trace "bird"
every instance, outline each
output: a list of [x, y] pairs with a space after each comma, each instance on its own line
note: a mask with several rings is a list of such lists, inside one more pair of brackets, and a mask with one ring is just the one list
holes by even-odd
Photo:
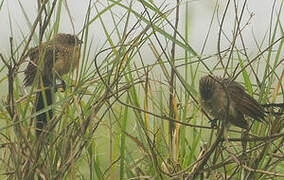
[[[25, 57], [30, 59], [28, 64], [24, 72], [24, 86], [27, 87], [32, 85], [36, 81], [39, 90], [36, 95], [35, 110], [37, 112], [42, 110], [47, 107], [52, 105], [53, 103], [52, 95], [54, 87], [54, 79], [60, 79], [65, 88], [65, 83], [62, 79], [61, 76], [70, 72], [77, 68], [79, 64], [80, 52], [80, 46], [83, 42], [75, 35], [62, 33], [58, 33], [51, 40], [43, 43], [38, 46], [29, 49]], [[36, 136], [39, 136], [47, 123], [47, 119], [52, 119], [53, 115], [53, 111], [51, 107], [47, 112], [43, 112], [37, 115], [36, 116]]]
[[248, 116], [258, 121], [262, 122], [266, 122], [265, 119], [266, 116], [265, 111], [260, 103], [259, 103], [251, 96], [246, 92], [244, 87], [238, 82], [234, 81], [230, 78], [223, 78], [216, 76], [206, 75], [200, 79], [199, 84], [199, 88], [201, 107], [212, 116], [217, 120], [221, 120], [225, 124], [227, 128], [232, 124], [243, 129], [249, 129], [249, 124], [245, 117]]

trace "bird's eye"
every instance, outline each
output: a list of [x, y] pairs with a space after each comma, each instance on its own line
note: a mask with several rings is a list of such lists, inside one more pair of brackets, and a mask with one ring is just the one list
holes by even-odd
[[71, 44], [75, 44], [75, 38], [74, 37], [70, 35], [68, 38], [68, 43]]

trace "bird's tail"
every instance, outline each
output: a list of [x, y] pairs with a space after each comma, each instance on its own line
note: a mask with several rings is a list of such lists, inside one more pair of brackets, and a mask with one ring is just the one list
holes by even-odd
[[[44, 110], [44, 112], [41, 113], [36, 116], [36, 134], [37, 138], [41, 133], [46, 124], [48, 119], [52, 119], [53, 115], [53, 111], [50, 106], [53, 102], [52, 101], [52, 90], [50, 81], [43, 79], [43, 87], [40, 87], [40, 89], [44, 89], [37, 93], [36, 108], [36, 112], [38, 112]], [[45, 110], [44, 109], [48, 108], [48, 110]]]
[[267, 104], [262, 104], [263, 107], [278, 107], [284, 109], [284, 103], [271, 103]]
[[[284, 114], [284, 103], [271, 103], [267, 104], [262, 104], [261, 106], [265, 108], [267, 110], [264, 112], [268, 113], [272, 113], [273, 115], [280, 116]], [[268, 111], [268, 108], [270, 108], [270, 111]], [[276, 112], [276, 109], [278, 109], [278, 112]]]

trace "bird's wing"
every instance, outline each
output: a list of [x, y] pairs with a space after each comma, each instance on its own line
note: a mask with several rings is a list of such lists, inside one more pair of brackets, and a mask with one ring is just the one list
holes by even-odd
[[237, 110], [235, 111], [236, 113], [236, 117], [235, 117], [230, 118], [229, 116], [230, 120], [230, 121], [232, 124], [241, 128], [248, 129], [248, 123], [246, 119], [244, 117], [243, 113]]
[[236, 107], [240, 112], [253, 118], [254, 119], [261, 121], [263, 121], [265, 117], [265, 114], [263, 109], [261, 105], [253, 98], [248, 94], [246, 93], [244, 88], [238, 83], [233, 81], [228, 85], [228, 91], [230, 94], [231, 99], [236, 106]]
[[[35, 78], [37, 71], [41, 72], [42, 77], [51, 80], [52, 76], [52, 70], [54, 61], [56, 61], [58, 54], [59, 49], [57, 47], [50, 45], [44, 45], [40, 47], [31, 48], [28, 52], [28, 56], [30, 60], [24, 72], [25, 73], [24, 84], [26, 86], [31, 86]], [[38, 62], [42, 60], [42, 64]]]

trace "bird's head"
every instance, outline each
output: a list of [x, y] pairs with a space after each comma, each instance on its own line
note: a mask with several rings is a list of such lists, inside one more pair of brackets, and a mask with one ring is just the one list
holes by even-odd
[[209, 100], [213, 95], [215, 91], [216, 86], [216, 82], [211, 76], [207, 75], [207, 76], [202, 77], [199, 82], [199, 90], [201, 98], [201, 99], [205, 100]]
[[62, 44], [67, 45], [75, 46], [83, 43], [83, 41], [81, 41], [76, 35], [68, 34], [60, 33], [56, 35], [55, 36], [52, 41], [58, 43]]

